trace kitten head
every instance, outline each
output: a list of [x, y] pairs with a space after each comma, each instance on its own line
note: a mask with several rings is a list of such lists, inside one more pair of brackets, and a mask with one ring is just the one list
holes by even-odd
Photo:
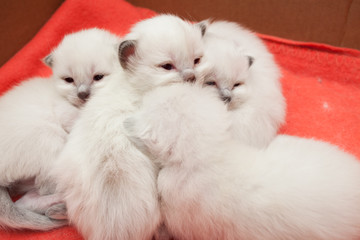
[[175, 84], [170, 86], [160, 87], [148, 93], [144, 96], [143, 103], [139, 111], [125, 121], [124, 124], [125, 130], [132, 141], [140, 150], [156, 159], [162, 164], [172, 163], [185, 161], [188, 159], [205, 159], [205, 155], [212, 151], [211, 148], [216, 148], [217, 145], [226, 139], [230, 139], [230, 133], [229, 128], [231, 123], [226, 107], [214, 92], [200, 86], [185, 83], [183, 84]]
[[236, 43], [230, 40], [223, 39], [223, 38], [208, 34], [204, 37], [205, 49], [204, 58], [211, 67], [212, 70], [205, 76], [203, 83], [204, 86], [210, 87], [217, 91], [222, 100], [228, 105], [229, 109], [237, 108], [239, 105], [246, 101], [249, 94], [250, 88], [247, 82], [250, 74], [251, 66], [255, 60], [250, 56], [246, 56], [240, 47], [236, 45]]
[[195, 24], [192, 24], [172, 15], [160, 15], [137, 23], [125, 37], [119, 48], [119, 60], [129, 79], [139, 91], [146, 91], [154, 87], [176, 82], [194, 82], [200, 75], [198, 71], [203, 53], [203, 45], [202, 36], [205, 29]]
[[75, 106], [81, 106], [93, 94], [106, 83], [107, 77], [121, 67], [120, 66], [117, 55], [117, 49], [120, 43], [120, 39], [116, 36], [104, 30], [93, 28], [94, 29], [83, 30], [72, 34], [66, 35], [58, 46], [43, 61], [52, 68], [54, 78], [56, 87], [60, 94]]

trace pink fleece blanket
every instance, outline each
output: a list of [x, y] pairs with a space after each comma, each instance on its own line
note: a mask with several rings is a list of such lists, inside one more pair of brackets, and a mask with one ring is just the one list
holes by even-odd
[[[281, 67], [283, 75], [282, 82], [284, 94], [287, 100], [287, 120], [280, 133], [282, 133], [325, 140], [339, 146], [360, 158], [360, 51], [350, 49], [338, 48], [320, 44], [295, 42], [264, 35], [258, 35], [263, 39]], [[52, 72], [41, 61], [60, 41], [65, 34], [77, 31], [81, 29], [95, 27], [107, 29], [116, 34], [122, 35], [128, 32], [131, 25], [137, 21], [156, 15], [151, 10], [135, 7], [122, 0], [67, 0], [62, 5], [29, 43], [24, 47], [0, 69], [0, 95], [16, 84], [30, 77], [39, 76], [49, 76]], [[5, 240], [25, 239], [30, 240], [58, 240], [75, 240], [82, 239], [73, 227], [65, 227], [48, 232], [34, 232], [30, 231], [12, 232], [0, 231], [0, 239]]]

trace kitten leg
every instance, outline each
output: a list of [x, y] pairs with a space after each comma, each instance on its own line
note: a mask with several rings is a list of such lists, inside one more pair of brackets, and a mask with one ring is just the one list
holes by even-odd
[[14, 203], [18, 207], [25, 208], [41, 214], [45, 214], [46, 210], [50, 208], [52, 206], [63, 201], [60, 195], [58, 194], [41, 195], [37, 189], [35, 189], [26, 193], [26, 194]]

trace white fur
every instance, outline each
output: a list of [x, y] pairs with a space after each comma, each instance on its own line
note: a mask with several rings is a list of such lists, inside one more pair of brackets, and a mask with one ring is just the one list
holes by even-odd
[[27, 179], [40, 175], [42, 171], [47, 169], [49, 164], [57, 155], [62, 148], [66, 140], [68, 134], [67, 129], [69, 129], [78, 113], [78, 109], [72, 105], [56, 92], [55, 84], [49, 79], [39, 78], [36, 78], [23, 82], [20, 86], [16, 87], [0, 98], [0, 109], [1, 113], [0, 122], [1, 131], [0, 144], [1, 159], [0, 164], [0, 185], [7, 186], [16, 181]]
[[[75, 83], [87, 84], [96, 90], [106, 83], [107, 75], [100, 81], [93, 84], [92, 78], [85, 78], [91, 72], [108, 75], [120, 68], [116, 48], [119, 44], [120, 39], [106, 31], [98, 29], [90, 29], [67, 35], [46, 61], [51, 64], [53, 74], [50, 79], [36, 78], [30, 79], [13, 88], [0, 98], [0, 133], [0, 150], [1, 154], [0, 167], [0, 187], [6, 187], [35, 177], [36, 188], [40, 188], [40, 195], [54, 192], [54, 182], [48, 178], [48, 173], [53, 162], [63, 148], [73, 124], [77, 117], [80, 106], [85, 102], [77, 97]], [[31, 228], [31, 223], [24, 226], [14, 220], [9, 220], [13, 217], [9, 210], [9, 215], [5, 214], [0, 216], [0, 225], [17, 228], [23, 227], [40, 230], [48, 230], [50, 226]], [[26, 197], [17, 203], [17, 208], [27, 208], [35, 211], [42, 207], [35, 204], [44, 205], [33, 197]], [[74, 84], [66, 83], [62, 78], [70, 75], [77, 79]], [[53, 227], [60, 226], [55, 223]], [[46, 211], [43, 208], [40, 212]]]
[[[228, 108], [233, 117], [232, 131], [235, 137], [243, 143], [262, 148], [268, 145], [270, 141], [274, 138], [280, 125], [285, 122], [285, 114], [286, 106], [279, 80], [281, 76], [280, 71], [273, 57], [264, 44], [255, 34], [244, 28], [234, 23], [222, 21], [216, 21], [206, 25], [207, 27], [204, 39], [205, 45], [205, 51], [204, 58], [213, 68], [212, 74], [207, 75], [204, 83], [215, 82], [217, 85], [209, 86], [220, 93], [230, 96], [231, 100], [228, 104]], [[249, 68], [249, 57], [253, 58], [253, 63]], [[241, 84], [238, 86], [233, 86], [237, 83]]]
[[[150, 160], [131, 143], [124, 133], [123, 122], [131, 113], [135, 111], [144, 93], [156, 87], [184, 80], [183, 70], [197, 71], [193, 62], [199, 51], [202, 56], [202, 43], [200, 29], [176, 17], [168, 15], [161, 15], [136, 24], [120, 46], [120, 59], [124, 69], [111, 78], [111, 83], [103, 88], [88, 102], [74, 128], [53, 172], [58, 182], [58, 190], [63, 193], [68, 210], [69, 219], [85, 238], [90, 240], [107, 239], [111, 240], [122, 239], [151, 239], [161, 220], [156, 183], [157, 168]], [[167, 70], [160, 67], [166, 63], [172, 63], [175, 68], [171, 70]]]
[[335, 146], [319, 141], [282, 135], [278, 136], [266, 149], [262, 150], [244, 145], [232, 139], [229, 129], [231, 117], [216, 95], [207, 88], [201, 89], [193, 86], [180, 85], [160, 88], [146, 95], [142, 108], [127, 121], [128, 133], [139, 148], [148, 153], [161, 167], [158, 178], [158, 190], [160, 194], [162, 213], [165, 219], [165, 224], [172, 235], [179, 240], [223, 239], [230, 240], [244, 239], [251, 240], [341, 240], [358, 239], [360, 235], [360, 163], [355, 157], [342, 151]]
[[[162, 84], [170, 82], [178, 81], [180, 77], [186, 82], [188, 74], [194, 74], [196, 78], [201, 78], [203, 74], [203, 68], [194, 63], [195, 59], [202, 58], [204, 52], [201, 31], [199, 27], [184, 21], [180, 18], [169, 15], [161, 15], [157, 17], [141, 23], [134, 26], [132, 30], [125, 38], [127, 40], [135, 40], [137, 44], [136, 54], [129, 59], [130, 70], [137, 73], [128, 80], [139, 90], [147, 90], [156, 86], [153, 84]], [[174, 69], [170, 70], [163, 69], [161, 66], [165, 64], [170, 64], [174, 66]], [[159, 79], [156, 81], [150, 81], [146, 79]]]
[[[121, 39], [108, 31], [96, 28], [84, 30], [72, 34], [66, 35], [62, 41], [51, 53], [45, 60], [45, 62], [50, 61], [52, 65], [53, 75], [53, 79], [60, 94], [70, 102], [76, 106], [81, 106], [85, 101], [78, 97], [78, 92], [88, 92], [91, 96], [106, 84], [107, 76], [120, 67], [118, 59], [117, 50]], [[93, 79], [97, 75], [104, 75], [103, 79], [97, 81]], [[75, 81], [72, 83], [67, 83], [64, 79], [70, 77]]]

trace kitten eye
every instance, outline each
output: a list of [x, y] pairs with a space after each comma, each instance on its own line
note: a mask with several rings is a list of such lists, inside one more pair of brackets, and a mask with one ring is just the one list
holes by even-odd
[[166, 63], [168, 64], [161, 65], [162, 68], [166, 70], [171, 70], [175, 68], [171, 63]]
[[207, 85], [212, 86], [216, 86], [216, 82], [214, 81], [209, 81], [204, 83]]
[[93, 78], [94, 81], [98, 81], [102, 79], [104, 76], [105, 75], [97, 74], [99, 75], [95, 75]]
[[194, 61], [194, 63], [195, 65], [200, 63], [200, 58], [196, 58]]
[[242, 85], [244, 83], [238, 83], [234, 84], [233, 88], [237, 87]]
[[74, 79], [70, 77], [65, 77], [67, 78], [63, 78], [63, 80], [69, 83], [73, 83], [74, 81]]

